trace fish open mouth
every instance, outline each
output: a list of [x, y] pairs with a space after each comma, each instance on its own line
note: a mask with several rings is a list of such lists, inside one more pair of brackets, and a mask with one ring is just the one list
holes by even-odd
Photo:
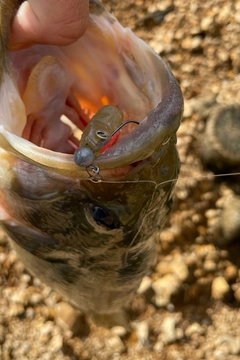
[[131, 124], [124, 126], [105, 148], [95, 156], [94, 165], [105, 171], [123, 168], [149, 157], [174, 135], [180, 122], [183, 105], [182, 95], [179, 86], [167, 66], [160, 57], [128, 29], [123, 28], [116, 19], [99, 4], [90, 4], [90, 14], [88, 28], [83, 37], [70, 46], [61, 47], [37, 45], [30, 48], [9, 54], [14, 68], [4, 72], [1, 86], [0, 147], [26, 160], [60, 173], [77, 176], [86, 170], [74, 164], [73, 155], [78, 146], [81, 134], [95, 113], [103, 106], [108, 104], [118, 107], [123, 113], [123, 122], [132, 119], [139, 122], [138, 126]]

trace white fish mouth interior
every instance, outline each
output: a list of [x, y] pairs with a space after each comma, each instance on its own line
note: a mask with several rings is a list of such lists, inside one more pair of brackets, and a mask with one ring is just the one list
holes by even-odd
[[[124, 113], [124, 121], [130, 119], [141, 121], [146, 118], [150, 110], [154, 109], [162, 99], [163, 87], [168, 85], [168, 77], [165, 73], [164, 66], [155, 53], [141, 40], [128, 29], [123, 28], [117, 21], [111, 22], [103, 16], [91, 15], [88, 28], [84, 36], [72, 45], [63, 48], [39, 45], [11, 54], [11, 58], [14, 68], [13, 77], [5, 73], [1, 89], [1, 107], [0, 122], [2, 134], [9, 132], [7, 141], [14, 135], [11, 145], [21, 152], [22, 143], [26, 146], [25, 141], [17, 140], [16, 136], [25, 139], [38, 147], [40, 151], [45, 149], [59, 153], [73, 154], [78, 145], [81, 132], [98, 109], [107, 104], [119, 107]], [[118, 138], [125, 137], [136, 128], [136, 125], [127, 125]], [[18, 85], [15, 85], [14, 74]]]

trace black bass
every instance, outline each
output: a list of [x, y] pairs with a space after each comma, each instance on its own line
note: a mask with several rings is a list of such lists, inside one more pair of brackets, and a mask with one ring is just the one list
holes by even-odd
[[[70, 46], [62, 47], [39, 45], [13, 53], [8, 52], [9, 31], [17, 1], [4, 0], [0, 2], [1, 19], [0, 94], [0, 188], [1, 222], [19, 256], [31, 272], [66, 297], [75, 305], [99, 323], [112, 324], [121, 321], [122, 310], [127, 307], [143, 276], [149, 272], [156, 256], [157, 235], [170, 209], [172, 192], [179, 170], [179, 161], [176, 149], [176, 133], [182, 116], [183, 102], [181, 91], [177, 82], [164, 61], [129, 29], [125, 29], [97, 0], [90, 1], [90, 13], [87, 31], [82, 38]], [[100, 110], [108, 104], [117, 111], [112, 120], [107, 116], [109, 123], [100, 121]], [[86, 148], [92, 157], [85, 163], [76, 161], [74, 153]], [[91, 147], [91, 137], [97, 135], [103, 140], [106, 133], [108, 137], [103, 146]], [[88, 125], [92, 118], [94, 131], [92, 135]], [[114, 135], [114, 127], [124, 124]], [[80, 130], [87, 141], [80, 140]], [[64, 114], [69, 120], [61, 119]]]

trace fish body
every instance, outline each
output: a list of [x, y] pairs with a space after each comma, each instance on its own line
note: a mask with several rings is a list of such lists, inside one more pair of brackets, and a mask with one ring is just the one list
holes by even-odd
[[[2, 226], [9, 236], [19, 256], [31, 272], [66, 297], [75, 305], [88, 314], [98, 323], [121, 323], [121, 311], [127, 307], [142, 279], [150, 270], [156, 256], [157, 236], [170, 209], [172, 193], [179, 170], [179, 161], [176, 149], [176, 132], [181, 120], [183, 103], [181, 91], [175, 79], [162, 59], [128, 29], [124, 29], [112, 15], [108, 13], [98, 1], [90, 1], [90, 14], [88, 27], [84, 36], [75, 43], [64, 48], [39, 45], [11, 54], [7, 51], [6, 40], [1, 39], [1, 48], [8, 61], [0, 61], [1, 80], [0, 151], [0, 217]], [[122, 110], [124, 123], [128, 118], [138, 121], [139, 125], [125, 126], [115, 142], [103, 151], [94, 154], [93, 165], [99, 169], [98, 177], [91, 176], [85, 167], [75, 165], [73, 157], [79, 143], [69, 127], [60, 121], [60, 114], [68, 115], [74, 125], [83, 131], [90, 120], [106, 103]], [[31, 91], [36, 95], [34, 101], [29, 99]], [[49, 95], [44, 97], [45, 91], [49, 91]]]

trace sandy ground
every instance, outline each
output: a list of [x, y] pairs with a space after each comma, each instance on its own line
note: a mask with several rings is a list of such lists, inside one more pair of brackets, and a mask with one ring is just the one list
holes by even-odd
[[169, 1], [131, 0], [113, 1], [103, 1], [124, 25], [130, 27], [167, 61], [180, 84], [185, 98], [185, 113], [178, 135], [178, 145], [182, 166], [181, 174], [176, 187], [172, 212], [164, 229], [159, 235], [159, 248], [158, 261], [151, 274], [143, 280], [142, 286], [135, 298], [130, 312], [132, 329], [128, 335], [122, 327], [110, 329], [98, 328], [62, 301], [61, 297], [36, 279], [31, 277], [10, 247], [7, 238], [2, 232], [0, 238], [0, 359], [84, 360], [133, 359], [189, 360], [195, 359], [222, 360], [236, 360], [240, 358], [240, 255], [240, 239], [233, 240], [229, 233], [229, 224], [239, 231], [239, 176], [215, 178], [212, 172], [203, 170], [200, 159], [201, 135], [205, 126], [204, 112], [217, 104], [240, 103], [239, 73], [240, 67], [240, 1], [211, 0], [207, 1], [174, 0], [175, 8], [158, 23], [155, 18], [143, 18], [146, 14], [165, 9], [173, 4]]

